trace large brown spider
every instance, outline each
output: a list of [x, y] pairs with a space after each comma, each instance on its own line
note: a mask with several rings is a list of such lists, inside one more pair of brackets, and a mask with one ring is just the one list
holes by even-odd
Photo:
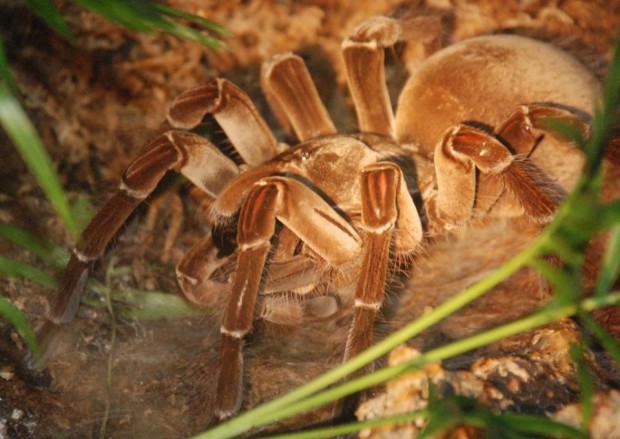
[[[301, 58], [292, 54], [280, 55], [264, 65], [262, 76], [264, 91], [278, 118], [300, 141], [293, 147], [278, 142], [245, 93], [223, 78], [180, 94], [169, 108], [166, 131], [148, 144], [126, 170], [117, 193], [103, 206], [86, 229], [67, 266], [50, 319], [53, 323], [65, 323], [74, 319], [89, 270], [133, 210], [154, 190], [169, 169], [183, 174], [209, 198], [213, 233], [197, 243], [177, 266], [178, 281], [187, 299], [200, 304], [212, 303], [223, 290], [230, 296], [221, 327], [221, 349], [215, 415], [224, 419], [239, 410], [243, 395], [243, 343], [252, 326], [258, 302], [261, 318], [280, 323], [297, 322], [306, 312], [324, 316], [334, 313], [339, 306], [352, 305], [354, 315], [346, 345], [345, 360], [371, 345], [374, 321], [384, 302], [384, 290], [392, 272], [408, 271], [422, 242], [480, 217], [522, 217], [541, 226], [551, 219], [561, 195], [573, 186], [583, 161], [582, 153], [559, 136], [546, 131], [542, 122], [550, 118], [564, 119], [588, 132], [587, 119], [599, 97], [600, 85], [587, 69], [567, 54], [547, 44], [523, 37], [503, 35], [472, 38], [435, 53], [415, 69], [400, 95], [397, 111], [393, 113], [385, 82], [383, 49], [416, 34], [417, 20], [404, 21], [377, 16], [357, 27], [343, 43], [343, 54], [360, 133], [338, 135]], [[207, 140], [191, 131], [209, 114], [216, 119], [244, 163], [240, 165]], [[290, 295], [299, 296], [299, 300], [285, 300]]]

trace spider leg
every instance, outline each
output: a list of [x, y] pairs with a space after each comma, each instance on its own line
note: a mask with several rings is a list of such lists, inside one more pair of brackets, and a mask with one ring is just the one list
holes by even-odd
[[[585, 159], [582, 151], [570, 144], [569, 139], [549, 128], [550, 120], [561, 121], [578, 130], [585, 137], [590, 136], [590, 127], [585, 121], [570, 110], [547, 104], [529, 104], [517, 107], [503, 122], [497, 129], [497, 137], [507, 145], [521, 163], [531, 169], [530, 175], [537, 179], [537, 184], [556, 191], [555, 199], [561, 199], [566, 191], [574, 185], [578, 174], [573, 172], [565, 173], [557, 173], [561, 168], [578, 169], [582, 167]], [[495, 212], [511, 212], [514, 203], [502, 180], [491, 174], [481, 173], [479, 177], [475, 206], [476, 210], [487, 213], [492, 207]], [[556, 173], [558, 177], [553, 181], [544, 176]]]
[[288, 177], [270, 177], [256, 182], [242, 204], [238, 223], [237, 236], [238, 249], [237, 264], [230, 297], [224, 316], [221, 329], [222, 339], [220, 359], [221, 363], [216, 394], [215, 415], [220, 419], [226, 418], [238, 411], [242, 398], [243, 357], [242, 352], [244, 336], [251, 330], [258, 293], [262, 287], [264, 268], [271, 245], [270, 240], [274, 234], [277, 220], [294, 233], [316, 253], [330, 264], [338, 266], [354, 261], [360, 252], [360, 239], [353, 227], [346, 221], [315, 192], [300, 182]]
[[292, 325], [301, 322], [305, 316], [313, 316], [324, 315], [336, 312], [339, 308], [337, 301], [331, 297], [314, 294], [328, 268], [328, 264], [309, 255], [303, 250], [304, 244], [297, 235], [287, 228], [281, 228], [278, 234], [277, 246], [274, 250], [264, 282], [262, 307], [260, 319], [280, 325]]
[[437, 17], [420, 16], [401, 20], [378, 16], [370, 19], [355, 28], [342, 44], [342, 52], [346, 69], [349, 88], [355, 107], [360, 131], [380, 134], [395, 138], [395, 120], [387, 87], [384, 63], [385, 58], [384, 49], [402, 41], [413, 41], [428, 45], [427, 50], [434, 51], [439, 48], [440, 22]]
[[476, 195], [476, 167], [482, 174], [495, 175], [512, 195], [514, 200], [528, 218], [537, 223], [546, 223], [552, 218], [556, 207], [556, 198], [545, 188], [540, 186], [528, 170], [526, 161], [518, 160], [504, 144], [491, 134], [466, 125], [458, 124], [448, 130], [435, 149], [435, 167], [438, 187], [434, 210], [435, 221], [443, 222], [445, 227], [452, 227], [468, 221], [472, 217]]
[[[359, 280], [356, 288], [353, 319], [348, 336], [344, 358], [345, 361], [366, 349], [372, 344], [373, 330], [376, 317], [383, 303], [391, 251], [393, 242], [400, 252], [413, 252], [421, 241], [423, 236], [421, 223], [417, 211], [407, 190], [401, 170], [396, 164], [388, 162], [378, 162], [364, 168], [361, 173], [362, 221], [361, 227], [364, 231], [363, 256]], [[402, 227], [409, 228], [408, 240], [399, 242], [395, 232]], [[354, 396], [344, 401], [344, 411], [355, 405], [358, 399]], [[341, 407], [336, 406], [335, 411], [342, 411]], [[365, 371], [372, 369], [372, 365], [368, 365]], [[364, 372], [358, 371], [356, 376]]]
[[133, 211], [156, 187], [167, 171], [172, 170], [178, 171], [207, 193], [218, 194], [226, 182], [234, 178], [239, 172], [236, 165], [207, 140], [195, 134], [181, 131], [169, 131], [156, 138], [144, 148], [125, 171], [119, 189], [98, 212], [83, 232], [80, 241], [74, 250], [61, 281], [60, 285], [50, 318], [54, 323], [63, 323], [72, 320], [77, 310], [88, 272], [92, 263], [101, 257], [108, 244]]
[[164, 212], [162, 216], [168, 215], [169, 219], [169, 223], [165, 235], [164, 243], [161, 254], [160, 259], [165, 264], [170, 260], [172, 248], [175, 240], [181, 230], [184, 212], [182, 201], [177, 191], [169, 191], [159, 197], [155, 198], [149, 206], [146, 218], [145, 231], [147, 235], [144, 241], [144, 245], [148, 247], [152, 242], [158, 218], [160, 217], [160, 211]]
[[248, 165], [256, 166], [265, 162], [277, 154], [278, 149], [276, 140], [266, 123], [258, 112], [248, 96], [240, 89], [229, 81], [221, 78], [209, 81], [206, 85], [193, 88], [181, 93], [173, 102], [169, 108], [167, 119], [174, 128], [192, 129], [198, 126], [207, 114], [212, 114], [216, 121], [221, 126], [239, 154]]
[[590, 135], [590, 126], [581, 118], [574, 113], [566, 109], [544, 104], [529, 104], [520, 106], [507, 117], [497, 130], [498, 137], [508, 144], [516, 155], [529, 156], [536, 145], [543, 135], [560, 136], [558, 133], [550, 129], [548, 125], [549, 121], [554, 120], [563, 122], [579, 130], [585, 138]]
[[264, 63], [261, 73], [261, 80], [264, 92], [271, 107], [283, 128], [290, 133], [291, 129], [300, 142], [312, 139], [317, 137], [337, 133], [334, 125], [320, 98], [312, 79], [304, 62], [299, 56], [290, 53], [279, 55]]
[[384, 61], [385, 56], [383, 47], [391, 46], [398, 41], [400, 32], [399, 21], [385, 17], [375, 17], [354, 29], [352, 33], [342, 44], [342, 52], [346, 68], [349, 87], [356, 111], [360, 131], [381, 134], [394, 138], [395, 130], [394, 116], [386, 83]]
[[196, 304], [203, 306], [211, 306], [221, 304], [218, 300], [224, 298], [225, 294], [214, 294], [228, 287], [228, 278], [234, 269], [235, 262], [231, 255], [225, 256], [220, 255], [218, 247], [214, 243], [210, 234], [197, 242], [183, 257], [176, 266], [176, 272], [177, 282], [186, 298]]
[[[212, 236], [208, 235], [192, 247], [183, 257], [177, 265], [176, 270], [177, 281], [183, 293], [188, 300], [199, 305], [207, 305], [211, 306], [219, 304], [218, 299], [225, 295], [213, 293], [229, 288], [228, 281], [234, 271], [236, 262], [233, 254], [227, 255], [220, 255], [220, 249], [214, 244]], [[264, 282], [263, 293], [267, 294], [306, 289], [312, 285], [316, 285], [320, 276], [320, 272], [315, 261], [303, 255], [296, 255], [282, 261], [271, 261], [268, 274]]]

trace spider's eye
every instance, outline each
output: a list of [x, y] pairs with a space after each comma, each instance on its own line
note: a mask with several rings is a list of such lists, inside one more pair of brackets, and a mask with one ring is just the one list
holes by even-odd
[[228, 224], [215, 224], [212, 229], [211, 234], [214, 245], [218, 248], [218, 257], [225, 257], [233, 253], [237, 249], [236, 236], [236, 221]]

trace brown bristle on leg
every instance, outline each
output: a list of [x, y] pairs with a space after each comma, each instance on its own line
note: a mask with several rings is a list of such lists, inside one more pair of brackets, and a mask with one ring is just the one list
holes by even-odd
[[234, 337], [223, 333], [222, 340], [220, 373], [216, 394], [218, 399], [217, 403], [216, 416], [220, 419], [225, 419], [237, 412], [241, 403], [241, 399], [243, 378], [243, 359], [242, 350], [243, 338]]
[[517, 202], [522, 206], [525, 215], [534, 221], [541, 224], [548, 223], [552, 219], [557, 207], [557, 203], [554, 196], [533, 178], [530, 171], [528, 171], [525, 163], [520, 161], [515, 160], [510, 166], [505, 169], [501, 176], [504, 181], [507, 188], [515, 197]]

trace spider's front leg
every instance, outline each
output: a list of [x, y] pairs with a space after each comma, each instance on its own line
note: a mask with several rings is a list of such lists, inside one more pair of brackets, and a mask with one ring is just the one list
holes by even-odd
[[[500, 202], [518, 207], [516, 214], [522, 214], [535, 223], [545, 224], [552, 218], [564, 190], [563, 186], [574, 182], [562, 181], [562, 174], [555, 183], [535, 165], [549, 159], [554, 165], [558, 159], [571, 169], [579, 168], [583, 162], [583, 154], [558, 134], [548, 129], [548, 120], [560, 120], [580, 130], [585, 136], [589, 135], [589, 126], [580, 118], [568, 110], [544, 104], [531, 104], [521, 106], [508, 116], [498, 129], [496, 136], [467, 125], [460, 124], [448, 129], [436, 147], [434, 156], [438, 190], [434, 208], [430, 212], [439, 227], [452, 227], [468, 221], [476, 210], [484, 214]], [[544, 137], [553, 137], [568, 146], [562, 153], [553, 149], [554, 143], [539, 144]], [[476, 176], [475, 168], [481, 172]]]
[[552, 218], [556, 207], [556, 200], [545, 188], [541, 187], [522, 161], [518, 160], [505, 145], [492, 135], [470, 126], [459, 124], [449, 129], [436, 147], [434, 156], [437, 185], [436, 198], [429, 203], [429, 213], [435, 224], [430, 227], [445, 227], [449, 228], [463, 224], [472, 218], [477, 195], [476, 168], [484, 175], [495, 177], [501, 190], [494, 194], [491, 206], [504, 189], [510, 193], [514, 202], [520, 207], [525, 215], [536, 223], [546, 223]]
[[[364, 168], [361, 174], [361, 200], [362, 204], [361, 227], [364, 232], [363, 256], [359, 280], [356, 289], [354, 307], [354, 315], [347, 340], [344, 361], [362, 352], [372, 344], [374, 326], [376, 317], [383, 304], [389, 264], [393, 254], [410, 254], [415, 251], [423, 237], [422, 225], [416, 208], [405, 184], [402, 172], [396, 164], [389, 162], [378, 162]], [[343, 406], [337, 405], [334, 409], [334, 415], [346, 414], [354, 409], [359, 399], [355, 395], [346, 399]], [[355, 376], [372, 369], [371, 364], [362, 371], [358, 371]]]
[[402, 172], [396, 164], [389, 162], [378, 162], [364, 168], [361, 174], [361, 202], [362, 207], [361, 226], [364, 232], [363, 256], [359, 282], [356, 289], [354, 317], [350, 330], [345, 353], [345, 361], [369, 347], [372, 341], [372, 332], [376, 316], [383, 303], [384, 293], [386, 285], [388, 266], [392, 251], [398, 254], [414, 252], [421, 240], [423, 233], [419, 215], [405, 184]]
[[341, 266], [355, 260], [360, 251], [360, 239], [354, 228], [346, 221], [314, 191], [297, 180], [285, 177], [267, 177], [257, 182], [246, 196], [239, 215], [237, 234], [238, 256], [231, 294], [224, 316], [221, 328], [221, 353], [214, 414], [220, 419], [225, 419], [239, 410], [242, 399], [243, 365], [243, 339], [252, 328], [255, 306], [262, 284], [267, 257], [271, 247], [270, 241], [276, 230], [276, 219], [301, 239], [320, 257], [332, 265]]
[[[540, 123], [543, 119], [560, 117], [582, 127], [584, 123], [566, 111], [543, 107], [531, 106], [533, 118], [527, 117], [527, 111], [530, 107], [524, 106], [509, 117], [500, 129], [498, 137], [473, 127], [460, 124], [447, 130], [443, 138], [437, 145], [434, 156], [437, 181], [437, 196], [431, 203], [430, 213], [439, 228], [457, 226], [470, 220], [475, 209], [485, 212], [493, 208], [501, 196], [509, 197], [509, 202], [518, 207], [518, 211], [535, 223], [544, 224], [550, 221], [554, 214], [561, 194], [548, 181], [527, 157], [543, 135], [541, 128], [544, 124]], [[519, 156], [515, 155], [499, 138], [504, 139]], [[481, 173], [476, 177], [476, 167]]]

